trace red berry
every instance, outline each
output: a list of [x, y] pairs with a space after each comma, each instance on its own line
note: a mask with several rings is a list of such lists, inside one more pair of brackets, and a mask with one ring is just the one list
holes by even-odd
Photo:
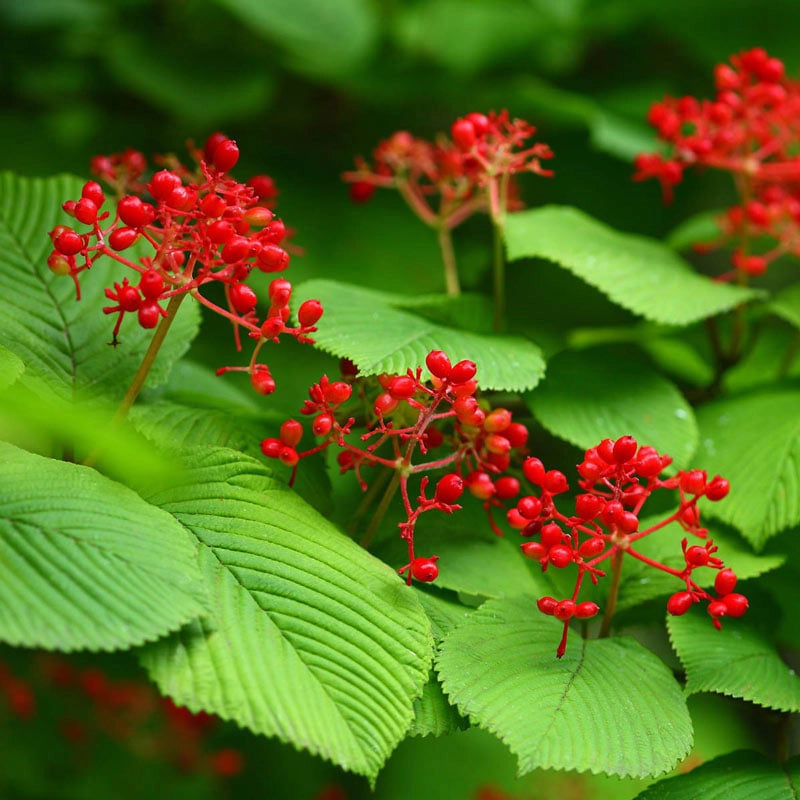
[[60, 276], [68, 275], [71, 270], [70, 264], [67, 258], [61, 254], [55, 251], [50, 253], [47, 260], [47, 265], [51, 272]]
[[74, 211], [75, 217], [81, 222], [88, 225], [92, 225], [96, 222], [98, 213], [98, 206], [91, 200], [83, 198], [77, 202]]
[[529, 520], [523, 517], [516, 508], [511, 508], [506, 513], [506, 517], [509, 525], [516, 530], [522, 531], [529, 523]]
[[567, 491], [569, 487], [565, 475], [561, 472], [557, 470], [550, 470], [545, 473], [543, 484], [543, 488], [552, 494], [558, 494]]
[[387, 388], [389, 393], [396, 399], [406, 399], [410, 397], [415, 393], [416, 387], [416, 383], [414, 379], [409, 376], [395, 376], [389, 380]]
[[230, 139], [226, 139], [219, 142], [214, 149], [212, 160], [214, 167], [221, 172], [227, 172], [235, 166], [239, 158], [239, 149], [235, 141]]
[[128, 195], [120, 200], [118, 204], [118, 213], [120, 218], [127, 226], [138, 229], [151, 224], [155, 218], [156, 214], [156, 210], [152, 205], [142, 202], [140, 198], [132, 195]]
[[324, 396], [326, 401], [332, 405], [337, 405], [345, 402], [351, 397], [352, 391], [352, 387], [348, 384], [342, 381], [337, 381], [326, 386], [324, 390]]
[[687, 548], [685, 555], [687, 564], [695, 566], [706, 566], [709, 560], [709, 554], [706, 548], [697, 545]]
[[736, 585], [738, 579], [733, 570], [727, 568], [719, 571], [716, 576], [714, 585], [716, 593], [721, 596], [727, 595], [732, 592]]
[[661, 458], [657, 454], [651, 453], [638, 457], [635, 469], [640, 476], [649, 478], [657, 476], [661, 471], [663, 467]]
[[321, 414], [316, 417], [312, 424], [312, 430], [315, 436], [324, 436], [328, 434], [332, 428], [334, 420], [330, 414]]
[[260, 332], [263, 337], [267, 339], [272, 339], [278, 336], [285, 328], [285, 324], [281, 315], [270, 316], [265, 320], [260, 329]]
[[631, 436], [627, 435], [617, 439], [613, 446], [612, 452], [614, 461], [618, 464], [623, 464], [628, 462], [636, 453], [638, 446], [636, 439]]
[[455, 503], [463, 493], [464, 487], [464, 482], [460, 475], [454, 473], [450, 473], [442, 477], [437, 483], [435, 491], [435, 500], [440, 503], [451, 504]]
[[690, 494], [698, 495], [703, 493], [706, 487], [707, 473], [703, 470], [692, 470], [680, 473], [680, 485], [683, 490]]
[[727, 496], [731, 487], [727, 480], [717, 475], [709, 482], [706, 488], [706, 496], [710, 501], [715, 502], [720, 500]]
[[282, 278], [278, 278], [271, 281], [268, 291], [268, 295], [271, 302], [274, 306], [281, 307], [286, 306], [289, 302], [292, 292], [292, 284], [288, 281]]
[[575, 611], [575, 616], [579, 619], [587, 619], [596, 616], [599, 611], [599, 606], [595, 603], [591, 601], [585, 601], [577, 604]]
[[95, 181], [87, 181], [82, 188], [81, 196], [91, 201], [98, 209], [105, 203], [105, 196], [101, 186]]
[[669, 614], [676, 616], [680, 616], [686, 613], [693, 603], [693, 595], [687, 591], [682, 591], [674, 594], [667, 600], [667, 610]]
[[256, 206], [245, 211], [243, 218], [247, 223], [260, 227], [268, 225], [274, 218], [273, 212], [262, 206]]
[[84, 241], [82, 237], [74, 231], [67, 229], [57, 235], [53, 243], [56, 250], [63, 255], [68, 256], [74, 255], [80, 252], [84, 246]]
[[148, 189], [156, 200], [164, 201], [178, 188], [182, 186], [182, 181], [178, 175], [168, 170], [162, 170], [155, 173], [148, 185]]
[[477, 135], [482, 136], [489, 131], [490, 125], [488, 117], [482, 113], [476, 112], [471, 112], [466, 115], [466, 118], [473, 126]]
[[443, 380], [449, 378], [452, 369], [450, 360], [444, 352], [439, 350], [434, 350], [429, 353], [426, 358], [426, 366], [433, 376]]
[[602, 510], [606, 502], [601, 498], [591, 494], [582, 494], [577, 496], [575, 502], [577, 515], [582, 519], [587, 521], [595, 518]]
[[551, 564], [557, 568], [564, 568], [570, 564], [572, 560], [572, 551], [570, 547], [566, 545], [559, 544], [550, 548], [548, 552], [548, 558]]
[[722, 601], [725, 605], [729, 616], [736, 618], [743, 616], [746, 612], [749, 606], [749, 601], [744, 595], [736, 593], [726, 595], [722, 599]]
[[240, 314], [247, 314], [255, 309], [257, 302], [257, 295], [250, 287], [242, 283], [233, 283], [230, 288], [230, 298], [234, 309]]
[[390, 413], [396, 409], [399, 401], [388, 392], [385, 392], [378, 395], [374, 403], [374, 410], [376, 415], [381, 416]]
[[542, 543], [545, 547], [549, 548], [562, 544], [563, 532], [557, 523], [550, 523], [542, 527], [541, 534], [541, 539]]
[[261, 200], [269, 200], [274, 198], [279, 194], [273, 179], [269, 176], [264, 174], [260, 174], [252, 177], [247, 181], [247, 185], [252, 188], [256, 195]]
[[710, 615], [715, 618], [726, 616], [728, 615], [728, 607], [724, 601], [714, 601], [709, 604], [707, 610]]
[[632, 533], [637, 530], [639, 521], [636, 515], [629, 511], [622, 511], [617, 518], [618, 527], [625, 533]]
[[141, 301], [137, 288], [129, 285], [123, 285], [118, 292], [118, 302], [121, 309], [126, 312], [132, 312], [139, 308]]
[[527, 442], [529, 433], [527, 427], [521, 423], [512, 422], [503, 432], [504, 434], [511, 444], [512, 448], [516, 448], [523, 447]]
[[451, 136], [453, 141], [460, 150], [466, 151], [470, 150], [475, 143], [476, 139], [476, 132], [472, 123], [465, 119], [458, 119], [451, 125]]
[[301, 440], [303, 433], [303, 428], [301, 423], [293, 419], [290, 419], [281, 424], [280, 431], [280, 438], [283, 443], [288, 446], [295, 447]]
[[162, 278], [158, 271], [152, 269], [144, 271], [141, 275], [139, 285], [139, 289], [144, 297], [148, 300], [153, 300], [159, 297], [162, 292], [164, 287], [164, 283]]
[[206, 233], [210, 241], [215, 244], [225, 244], [234, 236], [235, 230], [232, 224], [225, 220], [217, 220], [207, 227]]
[[299, 460], [299, 455], [293, 446], [285, 445], [280, 450], [278, 457], [283, 464], [289, 467], [295, 467]]
[[610, 439], [603, 439], [596, 449], [598, 455], [605, 463], [611, 465], [616, 463], [613, 450], [615, 442]]
[[493, 496], [495, 492], [494, 484], [489, 475], [484, 472], [472, 472], [465, 480], [468, 489], [473, 496], [481, 500], [486, 500]]
[[526, 541], [521, 546], [521, 550], [525, 556], [533, 560], [539, 561], [547, 556], [548, 551], [546, 547], [539, 542], [535, 541]]
[[558, 604], [558, 602], [555, 598], [548, 596], [543, 596], [537, 600], [537, 606], [540, 611], [548, 615], [553, 615]]
[[467, 419], [472, 417], [479, 409], [477, 400], [473, 397], [459, 397], [453, 404], [453, 409], [460, 421], [464, 422]]
[[439, 556], [433, 556], [429, 558], [416, 558], [412, 560], [410, 567], [411, 575], [417, 580], [421, 582], [432, 582], [437, 578], [439, 570], [436, 561]]
[[227, 264], [233, 264], [246, 258], [250, 255], [251, 243], [246, 237], [235, 235], [225, 244], [220, 254], [222, 261]]
[[545, 477], [545, 470], [541, 461], [537, 458], [533, 457], [528, 457], [523, 463], [522, 467], [525, 478], [530, 482], [536, 485], [542, 485]]
[[604, 539], [598, 536], [595, 536], [583, 542], [578, 550], [581, 557], [591, 558], [600, 554], [604, 549], [606, 544]]
[[263, 245], [257, 254], [257, 265], [263, 272], [278, 272], [287, 268], [290, 260], [289, 254], [282, 248], [275, 244], [268, 243]]
[[574, 615], [576, 610], [576, 605], [573, 600], [567, 599], [569, 600], [564, 600], [558, 603], [553, 613], [556, 618], [562, 621], [566, 621]]
[[155, 300], [149, 300], [141, 304], [138, 310], [138, 320], [141, 327], [146, 329], [150, 329], [156, 327], [162, 315], [161, 308]]
[[464, 384], [471, 380], [475, 376], [477, 369], [475, 363], [469, 360], [462, 360], [452, 366], [449, 376], [449, 382], [455, 385]]
[[108, 243], [112, 249], [119, 252], [128, 248], [136, 241], [139, 236], [139, 231], [128, 227], [120, 227], [111, 232], [108, 237]]
[[471, 379], [462, 384], [454, 385], [451, 386], [451, 392], [454, 398], [459, 398], [474, 395], [477, 389], [477, 380]]
[[204, 159], [207, 163], [211, 163], [217, 146], [229, 138], [223, 133], [218, 131], [213, 133], [209, 136], [204, 144]]
[[376, 189], [376, 186], [366, 181], [356, 181], [351, 183], [349, 189], [349, 195], [352, 201], [359, 204], [367, 202], [373, 195]]
[[502, 433], [506, 431], [511, 424], [512, 416], [511, 412], [503, 408], [498, 408], [488, 414], [484, 422], [484, 430], [490, 433]]
[[221, 197], [215, 194], [207, 194], [200, 202], [200, 210], [207, 218], [217, 218], [222, 216], [228, 208], [226, 201]]
[[512, 499], [518, 495], [520, 490], [520, 485], [518, 480], [512, 476], [504, 476], [495, 481], [496, 498], [503, 500]]
[[323, 313], [323, 307], [319, 300], [314, 299], [310, 299], [303, 302], [298, 310], [298, 320], [301, 326], [307, 328], [314, 326], [319, 320]]
[[520, 514], [528, 520], [533, 520], [539, 517], [543, 507], [541, 501], [538, 497], [531, 495], [520, 498], [518, 501], [516, 507]]
[[265, 367], [255, 367], [251, 374], [250, 380], [252, 386], [258, 394], [268, 395], [274, 392], [276, 387], [275, 381], [272, 377], [269, 370]]
[[272, 458], [278, 458], [281, 450], [284, 446], [280, 439], [273, 437], [271, 437], [263, 440], [260, 444], [262, 452], [265, 456]]

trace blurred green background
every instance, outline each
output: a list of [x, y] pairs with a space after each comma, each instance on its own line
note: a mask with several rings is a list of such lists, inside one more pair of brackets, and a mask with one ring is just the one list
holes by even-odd
[[[577, 206], [617, 228], [661, 237], [698, 210], [722, 208], [733, 196], [725, 177], [688, 175], [673, 206], [663, 206], [657, 184], [632, 184], [632, 156], [655, 145], [644, 119], [649, 104], [666, 93], [710, 95], [712, 65], [745, 48], [761, 45], [786, 62], [790, 76], [800, 68], [800, 3], [783, 0], [404, 0], [0, 0], [0, 167], [31, 176], [68, 172], [87, 176], [90, 156], [133, 147], [146, 153], [185, 152], [185, 142], [221, 129], [238, 141], [242, 155], [236, 176], [267, 172], [279, 182], [279, 209], [306, 255], [293, 259], [291, 281], [324, 276], [395, 291], [429, 292], [443, 289], [435, 238], [389, 192], [378, 192], [367, 207], [352, 207], [339, 177], [358, 153], [368, 156], [378, 141], [401, 127], [429, 139], [463, 113], [503, 108], [534, 123], [555, 152], [555, 178], [523, 177], [521, 194], [527, 204], [562, 203]], [[218, 725], [202, 758], [229, 747], [244, 754], [244, 768], [237, 776], [221, 777], [204, 767], [192, 772], [172, 759], [110, 738], [101, 725], [90, 742], [71, 743], [60, 760], [51, 755], [64, 745], [63, 715], [96, 727], [97, 708], [78, 691], [65, 702], [64, 690], [50, 681], [36, 654], [2, 652], [7, 673], [28, 684], [38, 699], [35, 714], [20, 715], [8, 692], [0, 693], [0, 794], [2, 798], [276, 797], [342, 799], [369, 796], [367, 785], [287, 747]], [[401, 746], [377, 782], [377, 797], [477, 798], [481, 786], [500, 786], [517, 798], [627, 798], [636, 795], [640, 783], [571, 776], [531, 776], [516, 782], [512, 756], [487, 734], [471, 730], [439, 740], [410, 740]], [[558, 329], [633, 319], [563, 271], [544, 265], [515, 275], [509, 326], [531, 335], [548, 350], [558, 348]], [[320, 353], [285, 345], [268, 356], [280, 386], [272, 408], [295, 410], [307, 384], [333, 363]], [[455, 233], [465, 287], [489, 287], [487, 222], [479, 218]], [[737, 718], [720, 726], [716, 701], [695, 698], [697, 727], [709, 731], [701, 758], [750, 743]], [[211, 319], [193, 354], [213, 367], [230, 361], [229, 331]], [[131, 657], [99, 659], [107, 674], [143, 678]], [[535, 302], [541, 294], [570, 297], [581, 316], [571, 319], [558, 304]], [[163, 722], [157, 714], [144, 724], [157, 727]]]

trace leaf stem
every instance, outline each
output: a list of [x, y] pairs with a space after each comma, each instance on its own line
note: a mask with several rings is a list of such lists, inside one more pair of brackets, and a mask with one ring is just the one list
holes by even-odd
[[[124, 420], [142, 389], [163, 342], [186, 294], [186, 293], [171, 296], [166, 311], [166, 315], [161, 320], [153, 336], [136, 373], [112, 420], [112, 424], [116, 424]], [[93, 450], [82, 463], [87, 466], [93, 466], [99, 455], [99, 450]]]
[[452, 230], [444, 224], [440, 224], [438, 231], [438, 241], [444, 267], [446, 289], [448, 296], [458, 296], [461, 292], [458, 272], [452, 238]]
[[609, 593], [599, 635], [599, 638], [606, 638], [609, 634], [616, 608], [621, 578], [622, 565], [624, 554], [624, 550], [617, 548], [612, 557], [612, 572]]

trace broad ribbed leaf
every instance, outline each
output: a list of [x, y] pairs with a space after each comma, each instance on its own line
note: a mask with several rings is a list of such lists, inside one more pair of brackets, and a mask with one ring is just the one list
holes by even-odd
[[[47, 179], [30, 179], [3, 172], [0, 176], [0, 293], [4, 298], [4, 317], [0, 332], [0, 343], [15, 353], [26, 365], [24, 381], [42, 379], [56, 394], [70, 399], [77, 395], [122, 398], [154, 333], [140, 327], [130, 315], [123, 324], [118, 347], [109, 347], [114, 320], [101, 312], [108, 303], [103, 290], [124, 277], [133, 277], [131, 271], [107, 258], [100, 258], [90, 271], [80, 275], [82, 299], [76, 302], [74, 282], [68, 277], [56, 276], [47, 268], [46, 259], [52, 248], [47, 233], [58, 224], [77, 224], [60, 210], [63, 202], [80, 196], [82, 181], [65, 175]], [[149, 375], [147, 385], [154, 386], [164, 381], [173, 362], [187, 350], [198, 329], [200, 315], [195, 303], [188, 299], [183, 304]]]
[[3, 389], [13, 384], [20, 376], [24, 372], [25, 366], [21, 359], [16, 356], [13, 352], [0, 345], [0, 389]]
[[328, 759], [350, 771], [373, 777], [412, 722], [412, 704], [427, 680], [431, 653], [430, 625], [415, 596], [391, 569], [358, 547], [270, 474], [263, 465], [234, 451], [214, 448], [195, 453], [181, 482], [150, 494], [151, 501], [173, 514], [199, 541], [202, 571], [213, 600], [213, 615], [184, 628], [180, 633], [144, 651], [141, 659], [163, 691], [191, 709], [212, 711], [255, 732], [274, 736]]
[[215, 0], [218, 4], [230, 10], [251, 30], [262, 34], [285, 49], [295, 69], [327, 78], [351, 71], [361, 63], [372, 50], [377, 32], [377, 9], [367, 0]]
[[440, 736], [467, 728], [469, 724], [449, 702], [445, 696], [434, 672], [431, 670], [429, 681], [425, 685], [421, 696], [414, 701], [414, 718], [406, 736]]
[[361, 374], [398, 373], [424, 365], [427, 354], [434, 349], [444, 350], [454, 362], [463, 359], [473, 360], [478, 366], [477, 379], [481, 388], [514, 391], [529, 389], [537, 384], [544, 372], [544, 362], [539, 348], [530, 341], [518, 337], [478, 335], [470, 331], [441, 326], [402, 309], [409, 299], [390, 294], [325, 280], [311, 280], [295, 288], [295, 294], [301, 301], [312, 297], [321, 300], [325, 309], [324, 324], [314, 336], [317, 347], [336, 356], [349, 358], [355, 363]]
[[694, 769], [689, 773], [662, 780], [638, 795], [634, 800], [796, 800], [800, 791], [800, 761], [795, 758], [782, 767], [759, 753], [751, 751], [739, 751], [721, 756]]
[[796, 284], [776, 294], [768, 304], [768, 308], [775, 314], [788, 322], [796, 328], [800, 328], [800, 284]]
[[195, 545], [182, 527], [169, 514], [146, 503], [137, 494], [86, 467], [48, 459], [0, 442], [0, 639], [13, 645], [68, 650], [110, 650], [129, 647], [163, 636], [205, 612], [205, 595], [197, 565]]
[[449, 592], [444, 592], [435, 586], [425, 585], [423, 589], [417, 584], [415, 592], [430, 621], [433, 635], [436, 642], [441, 641], [448, 632], [462, 623], [475, 611], [474, 607], [465, 606], [456, 600], [456, 595]]
[[594, 446], [603, 439], [632, 435], [643, 445], [650, 445], [673, 456], [677, 466], [685, 466], [697, 446], [697, 428], [692, 409], [674, 385], [657, 373], [641, 355], [635, 352], [604, 347], [578, 351], [565, 351], [548, 362], [548, 375], [544, 382], [526, 397], [526, 402], [538, 420], [552, 433], [584, 449]]
[[765, 707], [783, 711], [800, 711], [800, 678], [780, 657], [774, 646], [761, 636], [757, 630], [741, 619], [723, 620], [723, 630], [717, 631], [706, 614], [690, 612], [681, 617], [670, 617], [667, 621], [672, 644], [686, 671], [687, 680], [686, 691], [692, 693], [709, 691], [744, 699]]
[[800, 391], [772, 391], [725, 399], [702, 406], [697, 413], [700, 436], [700, 446], [695, 461], [697, 467], [707, 469], [711, 475], [719, 473], [731, 482], [731, 492], [723, 501], [705, 506], [706, 512], [736, 527], [754, 547], [759, 548], [776, 533], [800, 521]]
[[676, 253], [659, 242], [644, 237], [618, 232], [572, 207], [546, 206], [509, 215], [506, 230], [506, 244], [509, 260], [529, 257], [545, 258], [565, 268], [606, 295], [614, 302], [640, 316], [662, 323], [686, 325], [713, 315], [758, 296], [754, 290], [714, 282], [696, 273]]
[[[532, 599], [490, 600], [445, 638], [436, 666], [446, 694], [470, 720], [500, 737], [518, 757], [521, 775], [536, 768], [574, 769], [637, 777], [656, 775], [673, 767], [688, 752], [692, 741], [691, 723], [681, 689], [661, 660], [628, 637], [585, 641], [573, 630], [565, 657], [559, 660], [554, 656], [563, 626], [552, 618], [541, 615]], [[622, 676], [635, 676], [635, 683], [622, 680]]]
[[[618, 610], [630, 608], [657, 597], [670, 595], [684, 588], [682, 583], [673, 575], [668, 574], [632, 557], [626, 557], [622, 572], [618, 603]], [[780, 567], [786, 559], [784, 555], [755, 555], [733, 535], [719, 531], [712, 525], [709, 531], [709, 537], [719, 549], [715, 555], [723, 560], [726, 567], [731, 568], [741, 580], [755, 577]], [[681, 570], [686, 564], [680, 541], [688, 536], [676, 521], [634, 543], [636, 551], [671, 568]], [[712, 588], [717, 571], [710, 568], [694, 570], [692, 579], [706, 589]], [[641, 519], [640, 531], [660, 521], [664, 516]], [[710, 504], [706, 501], [700, 501], [701, 512]], [[691, 544], [700, 541], [689, 536]]]
[[[206, 404], [191, 406], [164, 401], [148, 405], [137, 405], [131, 410], [130, 419], [134, 426], [147, 437], [156, 443], [183, 448], [194, 446], [221, 446], [230, 448], [261, 459], [260, 443], [265, 437], [277, 435], [284, 417], [273, 412], [257, 412], [238, 406], [210, 407]], [[294, 489], [320, 512], [325, 513], [331, 510], [331, 485], [322, 457], [310, 457], [303, 460], [297, 472]], [[276, 462], [276, 471], [288, 482], [292, 471]]]

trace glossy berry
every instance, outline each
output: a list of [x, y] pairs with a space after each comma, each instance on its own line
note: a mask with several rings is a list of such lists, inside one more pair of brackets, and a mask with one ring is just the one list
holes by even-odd
[[451, 125], [451, 136], [453, 141], [460, 150], [465, 151], [470, 150], [475, 143], [476, 139], [476, 132], [472, 123], [465, 119], [458, 119]]
[[269, 370], [263, 367], [256, 367], [251, 374], [250, 380], [252, 386], [258, 394], [267, 395], [272, 394], [275, 390], [276, 386], [275, 382], [271, 375]]
[[563, 532], [557, 523], [550, 523], [543, 526], [541, 530], [541, 540], [543, 545], [548, 548], [558, 545], [560, 545], [563, 539]]
[[313, 327], [319, 320], [323, 313], [323, 307], [319, 300], [314, 299], [310, 299], [303, 302], [298, 310], [298, 320], [301, 326], [306, 327]]
[[239, 159], [239, 149], [235, 141], [228, 139], [224, 139], [217, 144], [213, 151], [212, 162], [215, 168], [221, 172], [227, 172], [235, 166]]
[[380, 416], [388, 414], [392, 412], [397, 408], [399, 401], [388, 392], [385, 392], [378, 395], [374, 403], [374, 411], [376, 415]]
[[434, 350], [429, 353], [426, 358], [426, 365], [431, 374], [437, 378], [444, 380], [449, 378], [452, 369], [450, 360], [444, 352], [439, 350]]
[[575, 616], [579, 619], [588, 619], [596, 616], [599, 611], [599, 606], [595, 603], [591, 601], [585, 601], [578, 604], [575, 609]]
[[120, 227], [111, 232], [108, 237], [108, 243], [111, 248], [116, 251], [122, 251], [128, 248], [136, 241], [139, 236], [139, 231], [132, 228], [124, 227]]
[[138, 320], [141, 327], [146, 329], [150, 329], [156, 327], [162, 315], [160, 307], [155, 300], [148, 300], [140, 305], [138, 312]]
[[528, 457], [523, 463], [523, 474], [528, 481], [536, 485], [542, 485], [545, 477], [545, 469], [540, 459], [533, 457]]
[[618, 464], [623, 464], [629, 461], [636, 453], [638, 446], [636, 439], [631, 436], [623, 436], [616, 440], [612, 449], [612, 456], [614, 461]]
[[421, 582], [433, 582], [438, 576], [439, 571], [436, 562], [438, 556], [433, 556], [429, 558], [416, 558], [412, 560], [410, 567], [411, 575], [417, 580]]
[[577, 496], [575, 502], [577, 515], [582, 519], [587, 521], [595, 518], [601, 512], [606, 502], [600, 497], [590, 494], [582, 494]]
[[721, 596], [727, 595], [733, 591], [737, 583], [737, 577], [733, 570], [725, 568], [719, 571], [716, 576], [714, 586], [716, 593]]
[[84, 240], [80, 235], [73, 231], [69, 230], [65, 230], [55, 237], [54, 243], [54, 248], [60, 253], [67, 256], [74, 255], [80, 252], [84, 246]]
[[120, 218], [125, 225], [132, 228], [141, 228], [150, 224], [154, 221], [156, 214], [155, 208], [152, 205], [142, 202], [141, 199], [133, 195], [129, 195], [122, 198], [118, 204], [118, 213]]
[[548, 596], [542, 596], [537, 602], [537, 606], [540, 611], [548, 615], [553, 615], [558, 604], [558, 602], [555, 598]]
[[749, 606], [748, 598], [743, 595], [736, 593], [731, 593], [723, 597], [722, 601], [725, 605], [729, 616], [736, 618], [743, 616], [746, 612]]
[[682, 591], [674, 594], [667, 600], [667, 609], [668, 613], [674, 616], [680, 616], [686, 613], [693, 603], [693, 597], [691, 593], [687, 591]]
[[729, 493], [730, 485], [728, 481], [716, 475], [708, 484], [706, 488], [706, 497], [711, 501], [715, 502], [723, 499]]
[[724, 601], [714, 601], [709, 604], [707, 610], [710, 616], [717, 618], [729, 615], [728, 608]]
[[556, 618], [562, 621], [567, 621], [574, 616], [576, 609], [576, 603], [572, 600], [563, 600], [557, 604], [553, 613]]
[[484, 472], [470, 473], [465, 482], [470, 493], [475, 497], [481, 500], [486, 500], [493, 496], [495, 492], [494, 484], [490, 476]]
[[512, 422], [503, 432], [504, 436], [508, 439], [511, 444], [512, 448], [516, 448], [523, 447], [527, 442], [529, 434], [527, 427], [521, 423]]
[[81, 222], [88, 225], [92, 225], [96, 222], [98, 213], [98, 206], [91, 200], [84, 198], [77, 202], [74, 211], [75, 217]]
[[545, 473], [544, 479], [542, 484], [543, 488], [552, 494], [561, 494], [569, 489], [566, 477], [563, 473], [557, 470], [550, 470]]
[[548, 554], [548, 559], [553, 566], [560, 569], [564, 568], [570, 564], [572, 560], [572, 551], [569, 546], [559, 544], [550, 548]]
[[520, 545], [522, 551], [525, 556], [533, 560], [539, 561], [547, 557], [548, 549], [542, 543], [535, 541], [526, 541]]
[[105, 196], [101, 186], [95, 181], [89, 181], [84, 184], [81, 193], [81, 197], [90, 200], [98, 209], [105, 203]]
[[416, 391], [416, 383], [414, 379], [409, 376], [394, 376], [388, 383], [387, 390], [395, 399], [406, 399], [411, 397]]
[[467, 360], [462, 360], [453, 365], [449, 375], [449, 382], [455, 385], [462, 384], [473, 379], [476, 374], [477, 369], [474, 362]]
[[348, 384], [342, 381], [338, 381], [330, 384], [324, 389], [324, 396], [326, 401], [334, 406], [345, 402], [352, 396], [352, 387]]
[[437, 483], [435, 491], [435, 501], [446, 504], [454, 504], [460, 497], [464, 490], [464, 482], [460, 475], [454, 473], [450, 473], [442, 477]]
[[294, 447], [300, 442], [303, 434], [303, 428], [301, 423], [292, 419], [284, 421], [280, 428], [280, 440], [286, 445]]
[[517, 509], [522, 516], [529, 520], [533, 520], [539, 517], [543, 507], [541, 501], [538, 497], [531, 495], [520, 498], [520, 499], [517, 503]]
[[579, 552], [580, 556], [587, 558], [591, 558], [600, 554], [605, 549], [606, 543], [601, 537], [597, 536], [586, 540], [580, 545]]
[[272, 458], [278, 458], [281, 450], [284, 446], [280, 439], [273, 437], [263, 439], [260, 445], [262, 452], [265, 456]]
[[708, 564], [709, 558], [709, 554], [706, 548], [699, 546], [692, 546], [686, 549], [685, 557], [688, 564], [695, 566], [704, 566]]
[[230, 288], [230, 295], [232, 307], [240, 314], [247, 314], [255, 309], [257, 302], [257, 295], [250, 287], [242, 283], [234, 283]]
[[312, 430], [315, 436], [324, 436], [329, 433], [333, 426], [333, 417], [329, 414], [321, 414], [315, 418], [312, 424]]
[[503, 408], [497, 408], [488, 414], [484, 422], [484, 430], [490, 433], [502, 433], [506, 431], [510, 425], [512, 420], [511, 412]]
[[153, 300], [159, 297], [164, 288], [164, 283], [160, 274], [155, 270], [147, 270], [141, 274], [139, 285], [139, 289], [144, 297], [148, 300]]
[[290, 259], [289, 254], [282, 248], [276, 244], [268, 244], [262, 246], [257, 255], [257, 265], [262, 271], [269, 272], [276, 272], [284, 270], [288, 267]]
[[292, 467], [296, 466], [299, 460], [299, 455], [293, 446], [285, 445], [280, 450], [278, 457], [281, 462], [288, 467]]
[[503, 500], [512, 499], [518, 495], [520, 491], [520, 486], [519, 482], [515, 477], [506, 475], [499, 478], [495, 481], [496, 498]]
[[693, 470], [681, 473], [680, 478], [680, 486], [686, 493], [697, 495], [702, 494], [706, 487], [707, 473], [703, 470]]
[[271, 281], [268, 291], [269, 298], [272, 304], [278, 307], [282, 307], [288, 304], [292, 293], [292, 284], [288, 281], [282, 278], [278, 278]]

